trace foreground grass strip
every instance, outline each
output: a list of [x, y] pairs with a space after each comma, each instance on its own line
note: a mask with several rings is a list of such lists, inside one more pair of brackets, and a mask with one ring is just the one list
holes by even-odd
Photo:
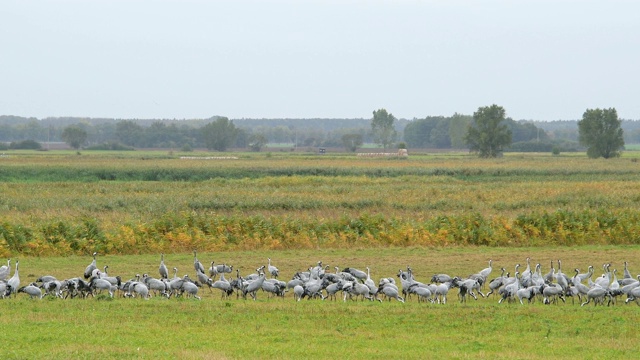
[[[634, 357], [640, 336], [636, 329], [638, 306], [619, 304], [609, 307], [581, 307], [576, 304], [543, 305], [497, 304], [497, 298], [483, 299], [462, 304], [455, 300], [455, 289], [447, 305], [420, 304], [414, 299], [401, 303], [306, 301], [294, 302], [290, 293], [283, 299], [269, 299], [261, 292], [257, 301], [220, 300], [219, 293], [201, 289], [202, 300], [152, 298], [147, 301], [139, 299], [106, 298], [62, 300], [56, 299], [30, 300], [23, 296], [0, 300], [0, 326], [3, 330], [3, 344], [0, 355], [7, 358], [167, 358], [335, 358], [422, 358], [426, 357], [461, 358], [538, 359], [552, 356], [573, 359]], [[371, 267], [374, 279], [396, 275], [398, 268], [412, 267], [419, 280], [427, 281], [432, 274], [444, 272], [464, 276], [486, 267], [489, 257], [494, 261], [494, 276], [500, 266], [511, 268], [531, 256], [533, 263], [542, 263], [546, 271], [549, 262], [561, 259], [566, 270], [613, 262], [613, 268], [621, 269], [623, 261], [628, 261], [633, 274], [640, 272], [640, 246], [589, 246], [583, 247], [525, 248], [488, 248], [484, 247], [433, 249], [423, 248], [389, 249], [198, 253], [198, 258], [205, 263], [209, 259], [234, 265], [245, 275], [270, 258], [279, 266], [283, 280], [321, 260], [331, 266]], [[25, 284], [44, 274], [51, 274], [61, 278], [79, 276], [91, 258], [73, 256], [65, 258], [20, 258], [22, 280]], [[98, 267], [109, 265], [110, 274], [128, 277], [145, 272], [155, 275], [160, 256], [98, 256]], [[179, 274], [193, 274], [193, 254], [167, 254], [164, 259], [170, 267], [179, 267]]]

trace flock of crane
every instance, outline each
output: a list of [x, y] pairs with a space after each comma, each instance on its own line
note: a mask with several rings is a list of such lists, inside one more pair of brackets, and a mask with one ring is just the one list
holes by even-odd
[[611, 264], [603, 264], [601, 275], [596, 275], [593, 265], [584, 273], [575, 268], [572, 276], [563, 273], [561, 261], [551, 261], [549, 273], [543, 274], [540, 263], [532, 267], [530, 258], [526, 258], [526, 268], [520, 272], [521, 264], [515, 265], [513, 276], [502, 267], [500, 276], [490, 277], [493, 272], [492, 259], [488, 267], [464, 278], [445, 274], [434, 274], [429, 282], [420, 282], [415, 278], [411, 268], [401, 270], [393, 277], [382, 278], [377, 283], [371, 279], [369, 267], [364, 271], [350, 267], [329, 272], [330, 267], [319, 262], [305, 271], [298, 272], [287, 282], [279, 280], [279, 269], [270, 262], [256, 269], [256, 273], [243, 276], [231, 266], [212, 262], [208, 270], [198, 259], [194, 250], [195, 279], [188, 276], [177, 277], [177, 268], [173, 268], [173, 278], [164, 262], [164, 254], [161, 254], [158, 279], [144, 273], [124, 282], [120, 276], [109, 276], [107, 265], [101, 271], [97, 266], [95, 252], [92, 261], [86, 268], [82, 277], [60, 280], [51, 275], [41, 276], [33, 283], [20, 287], [19, 262], [16, 262], [14, 275], [9, 277], [11, 269], [11, 258], [0, 269], [0, 299], [23, 293], [34, 299], [50, 296], [62, 298], [88, 297], [103, 293], [113, 298], [117, 293], [124, 297], [148, 299], [153, 296], [202, 298], [198, 296], [199, 288], [220, 289], [222, 298], [229, 298], [234, 292], [237, 297], [257, 299], [258, 292], [262, 290], [269, 297], [283, 297], [291, 290], [296, 301], [306, 298], [328, 299], [384, 301], [394, 299], [403, 303], [411, 296], [416, 297], [418, 302], [445, 304], [450, 290], [457, 287], [459, 301], [464, 302], [470, 297], [477, 300], [479, 295], [484, 298], [497, 297], [499, 302], [531, 302], [537, 299], [546, 304], [565, 302], [568, 297], [577, 298], [582, 306], [592, 302], [596, 305], [615, 304], [618, 297], [626, 296], [625, 303], [634, 302], [640, 306], [640, 275], [632, 276], [625, 261], [622, 278], [618, 278], [616, 269], [611, 270]]

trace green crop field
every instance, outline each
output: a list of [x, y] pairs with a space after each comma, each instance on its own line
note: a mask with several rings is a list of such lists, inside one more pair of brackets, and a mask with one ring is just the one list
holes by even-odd
[[[428, 282], [435, 273], [466, 276], [485, 268], [489, 259], [494, 260], [493, 278], [502, 266], [512, 272], [529, 257], [547, 272], [551, 261], [562, 260], [565, 274], [594, 265], [598, 277], [605, 262], [621, 272], [625, 260], [635, 276], [640, 268], [640, 170], [636, 152], [626, 152], [620, 159], [592, 160], [583, 155], [509, 154], [496, 160], [479, 159], [466, 153], [422, 154], [401, 158], [359, 158], [352, 154], [275, 153], [71, 152], [6, 151], [0, 162], [0, 258], [19, 260], [22, 286], [48, 273], [61, 279], [80, 276], [96, 251], [99, 267], [109, 264], [109, 273], [127, 279], [144, 272], [156, 277], [160, 253], [165, 253], [167, 265], [193, 277], [193, 249], [207, 268], [210, 262], [231, 264], [245, 276], [272, 258], [284, 281], [320, 261], [332, 267], [371, 268], [371, 278], [395, 277], [399, 270], [411, 266], [419, 281]], [[0, 354], [5, 358], [293, 358], [310, 357], [333, 358], [549, 358], [622, 358], [637, 353], [638, 334], [635, 327], [638, 307], [619, 298], [613, 306], [580, 306], [577, 298], [551, 305], [508, 303], [498, 304], [498, 297], [459, 304], [454, 288], [447, 304], [418, 303], [414, 297], [405, 303], [304, 300], [297, 303], [290, 292], [281, 300], [258, 292], [258, 300], [221, 299], [219, 290], [199, 289], [202, 300], [154, 297], [149, 300], [99, 297], [86, 299], [28, 299], [25, 294], [0, 301], [0, 328], [4, 329]], [[184, 157], [230, 157], [226, 159], [180, 159]]]

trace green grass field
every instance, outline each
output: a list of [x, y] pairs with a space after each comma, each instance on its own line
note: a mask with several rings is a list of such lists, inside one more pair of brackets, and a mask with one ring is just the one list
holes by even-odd
[[[0, 300], [0, 328], [4, 329], [3, 344], [0, 353], [4, 358], [159, 358], [298, 358], [305, 357], [328, 358], [422, 358], [426, 357], [528, 359], [555, 357], [577, 359], [634, 357], [640, 335], [636, 330], [638, 306], [620, 301], [614, 307], [579, 306], [578, 302], [554, 305], [508, 303], [498, 304], [498, 297], [460, 303], [456, 299], [457, 290], [453, 289], [446, 305], [418, 303], [414, 297], [405, 303], [389, 302], [304, 300], [296, 303], [290, 293], [283, 299], [267, 298], [265, 293], [258, 293], [258, 300], [221, 299], [219, 292], [201, 288], [202, 300], [153, 297], [149, 300], [116, 298], [54, 299], [30, 300], [22, 293], [16, 298]], [[563, 267], [570, 269], [609, 262], [621, 269], [623, 261], [629, 260], [632, 271], [637, 270], [640, 247], [600, 246], [549, 248], [412, 248], [347, 250], [259, 251], [211, 253], [198, 253], [198, 258], [205, 264], [210, 260], [232, 264], [247, 274], [271, 257], [285, 279], [321, 260], [331, 266], [372, 267], [372, 278], [395, 276], [399, 268], [412, 267], [418, 280], [426, 281], [435, 273], [466, 275], [486, 267], [488, 258], [493, 259], [495, 276], [500, 266], [511, 268], [531, 256], [533, 263], [541, 262], [545, 273], [550, 260], [563, 259]], [[49, 273], [62, 278], [80, 275], [91, 258], [73, 257], [20, 258], [21, 279], [23, 284]], [[109, 265], [110, 275], [121, 274], [125, 279], [144, 272], [157, 276], [158, 255], [98, 256], [98, 266]], [[164, 257], [169, 267], [179, 267], [179, 274], [193, 274], [193, 254], [171, 254]]]
[[[161, 251], [169, 267], [177, 267], [180, 275], [194, 275], [192, 250], [197, 248], [200, 261], [232, 264], [246, 276], [271, 258], [285, 280], [321, 260], [331, 267], [371, 268], [372, 278], [392, 277], [410, 265], [419, 281], [427, 282], [434, 273], [466, 276], [486, 267], [490, 258], [494, 264], [493, 278], [503, 266], [511, 272], [529, 256], [547, 273], [550, 261], [562, 260], [565, 274], [594, 265], [597, 277], [603, 263], [609, 263], [621, 273], [623, 261], [628, 261], [632, 274], [640, 271], [640, 210], [637, 153], [625, 152], [620, 159], [590, 160], [583, 154], [506, 154], [504, 158], [483, 160], [465, 153], [411, 154], [408, 159], [358, 158], [352, 154], [274, 153], [223, 153], [238, 160], [180, 160], [180, 156], [213, 156], [221, 154], [192, 152], [8, 151], [0, 161], [0, 266], [9, 258], [19, 260], [22, 286], [48, 273], [61, 279], [80, 276], [97, 250], [99, 268], [109, 264], [109, 273], [127, 279], [146, 272], [156, 277]], [[455, 290], [446, 305], [418, 303], [414, 297], [405, 304], [393, 302], [294, 301], [290, 293], [283, 299], [267, 299], [265, 293], [258, 293], [258, 300], [221, 299], [219, 292], [200, 289], [202, 300], [153, 298], [149, 300], [116, 298], [30, 300], [24, 295], [0, 301], [1, 357], [6, 358], [318, 358], [466, 358], [536, 359], [556, 357], [574, 359], [634, 357], [640, 335], [636, 330], [638, 306], [621, 301], [610, 307], [573, 304], [497, 304], [498, 298], [458, 303]]]

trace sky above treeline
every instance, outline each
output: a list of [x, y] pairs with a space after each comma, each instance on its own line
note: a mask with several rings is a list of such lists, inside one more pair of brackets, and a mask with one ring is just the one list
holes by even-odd
[[504, 106], [508, 116], [518, 120], [568, 120], [581, 118], [585, 109], [615, 107], [622, 119], [640, 119], [640, 1], [566, 1], [560, 0], [512, 1], [391, 1], [307, 0], [303, 1], [93, 0], [4, 0], [0, 8], [0, 114], [42, 118], [64, 116], [122, 118], [194, 119], [218, 115], [236, 118], [371, 118], [373, 110], [384, 108], [399, 118], [409, 119], [458, 113], [471, 114], [479, 107], [494, 104]]

